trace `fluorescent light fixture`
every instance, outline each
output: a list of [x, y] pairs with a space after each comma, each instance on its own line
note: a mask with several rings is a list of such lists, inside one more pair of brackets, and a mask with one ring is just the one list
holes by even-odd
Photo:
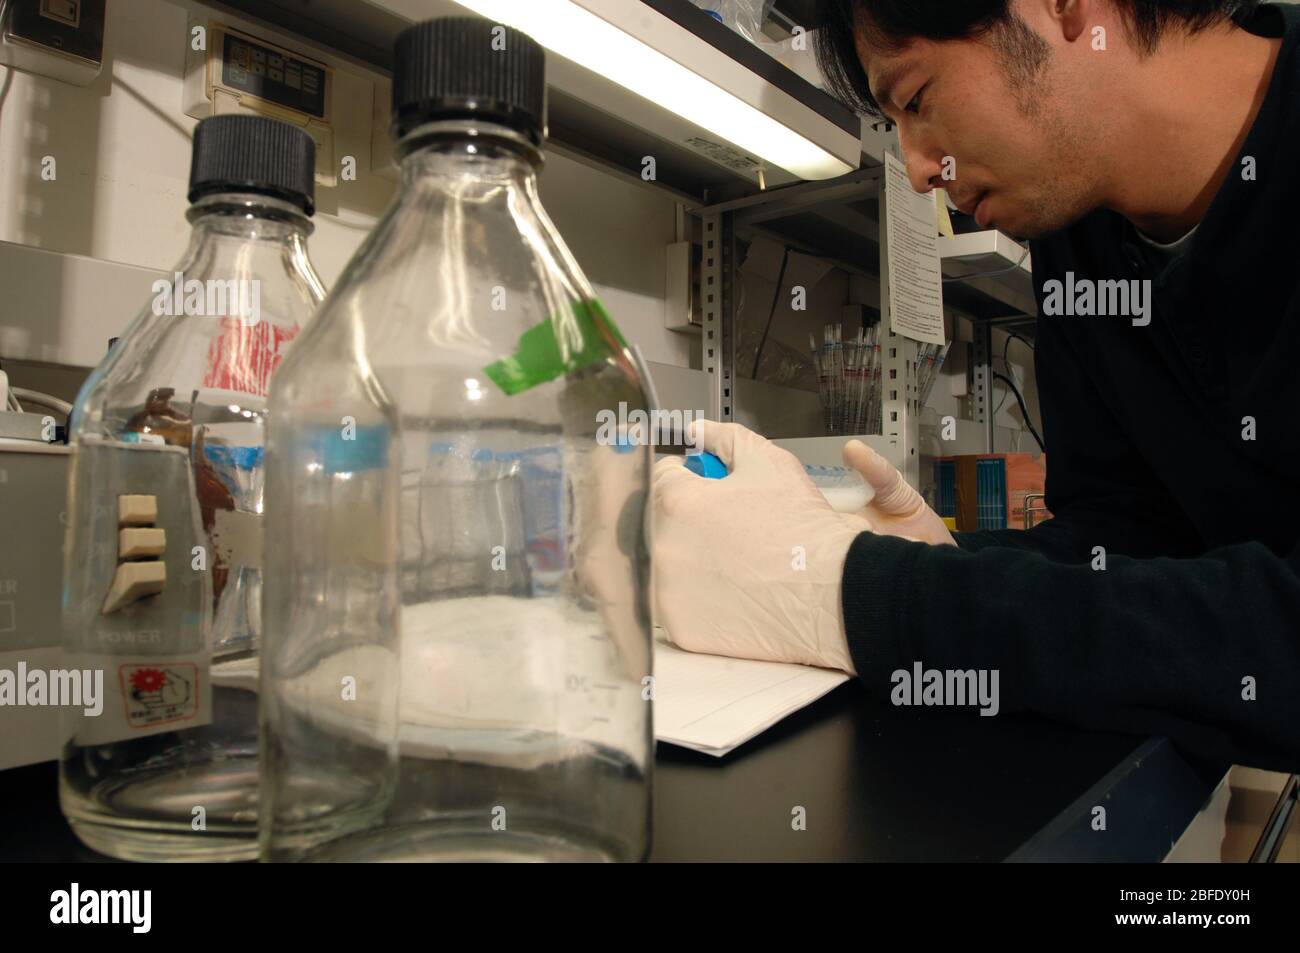
[[806, 180], [825, 179], [851, 172], [852, 167], [820, 146], [711, 81], [691, 71], [663, 53], [572, 0], [457, 0], [460, 4], [493, 21], [520, 29], [550, 50], [602, 76], [776, 166]]

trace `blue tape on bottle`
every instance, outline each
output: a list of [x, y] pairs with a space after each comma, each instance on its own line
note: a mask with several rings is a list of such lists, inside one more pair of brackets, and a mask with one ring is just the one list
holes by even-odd
[[299, 436], [302, 446], [296, 451], [320, 464], [325, 473], [358, 472], [382, 468], [387, 465], [391, 429], [385, 425], [364, 425], [353, 428], [312, 428]]
[[209, 460], [220, 468], [251, 471], [261, 467], [264, 457], [264, 447], [246, 447], [228, 446], [216, 444], [207, 444], [204, 448], [205, 453]]

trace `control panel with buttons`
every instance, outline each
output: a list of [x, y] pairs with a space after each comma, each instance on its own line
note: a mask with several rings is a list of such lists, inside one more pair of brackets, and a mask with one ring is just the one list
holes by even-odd
[[211, 545], [196, 487], [191, 447], [114, 439], [86, 432], [75, 448], [73, 466], [82, 469], [88, 491], [66, 496], [68, 532], [62, 599], [62, 655], [74, 667], [105, 671], [103, 715], [79, 719], [76, 734], [81, 743], [105, 744], [175, 729], [175, 719], [153, 720], [155, 712], [133, 695], [129, 673], [143, 669], [166, 670], [185, 680], [189, 694], [177, 716], [190, 725], [209, 724], [212, 712], [211, 639], [213, 616], [213, 575], [206, 560], [199, 558]]
[[335, 186], [338, 180], [333, 115], [334, 69], [329, 65], [216, 21], [193, 19], [190, 25], [191, 36], [196, 30], [205, 38], [201, 49], [187, 44], [183, 108], [186, 114], [196, 118], [232, 113], [264, 115], [299, 126], [312, 137], [316, 147], [316, 179], [318, 186]]
[[119, 530], [118, 537], [118, 562], [110, 588], [100, 612], [105, 615], [113, 613], [138, 600], [161, 593], [166, 586], [166, 564], [159, 559], [166, 551], [166, 530], [152, 526], [158, 517], [157, 496], [140, 494], [119, 495], [117, 502]]

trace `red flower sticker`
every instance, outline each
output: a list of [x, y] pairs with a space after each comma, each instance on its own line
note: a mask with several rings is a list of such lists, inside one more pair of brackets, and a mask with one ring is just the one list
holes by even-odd
[[158, 668], [140, 668], [131, 673], [130, 678], [133, 687], [137, 690], [143, 692], [155, 692], [161, 690], [165, 683], [165, 673]]

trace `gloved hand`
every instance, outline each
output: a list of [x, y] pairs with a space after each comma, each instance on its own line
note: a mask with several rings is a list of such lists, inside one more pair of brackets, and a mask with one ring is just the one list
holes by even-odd
[[842, 454], [845, 465], [857, 470], [875, 491], [873, 499], [858, 515], [869, 520], [875, 533], [905, 538], [925, 543], [957, 545], [954, 538], [942, 520], [928, 505], [920, 494], [904, 480], [898, 470], [883, 457], [859, 440], [850, 440], [844, 446]]
[[841, 603], [842, 572], [848, 548], [857, 535], [872, 528], [865, 518], [833, 511], [793, 455], [740, 425], [698, 420], [693, 430], [696, 445], [718, 456], [731, 472], [723, 479], [705, 479], [687, 470], [678, 456], [656, 463], [653, 482], [655, 518], [652, 547], [657, 620], [675, 644], [690, 651], [756, 659], [799, 663], [854, 672], [844, 631]]

